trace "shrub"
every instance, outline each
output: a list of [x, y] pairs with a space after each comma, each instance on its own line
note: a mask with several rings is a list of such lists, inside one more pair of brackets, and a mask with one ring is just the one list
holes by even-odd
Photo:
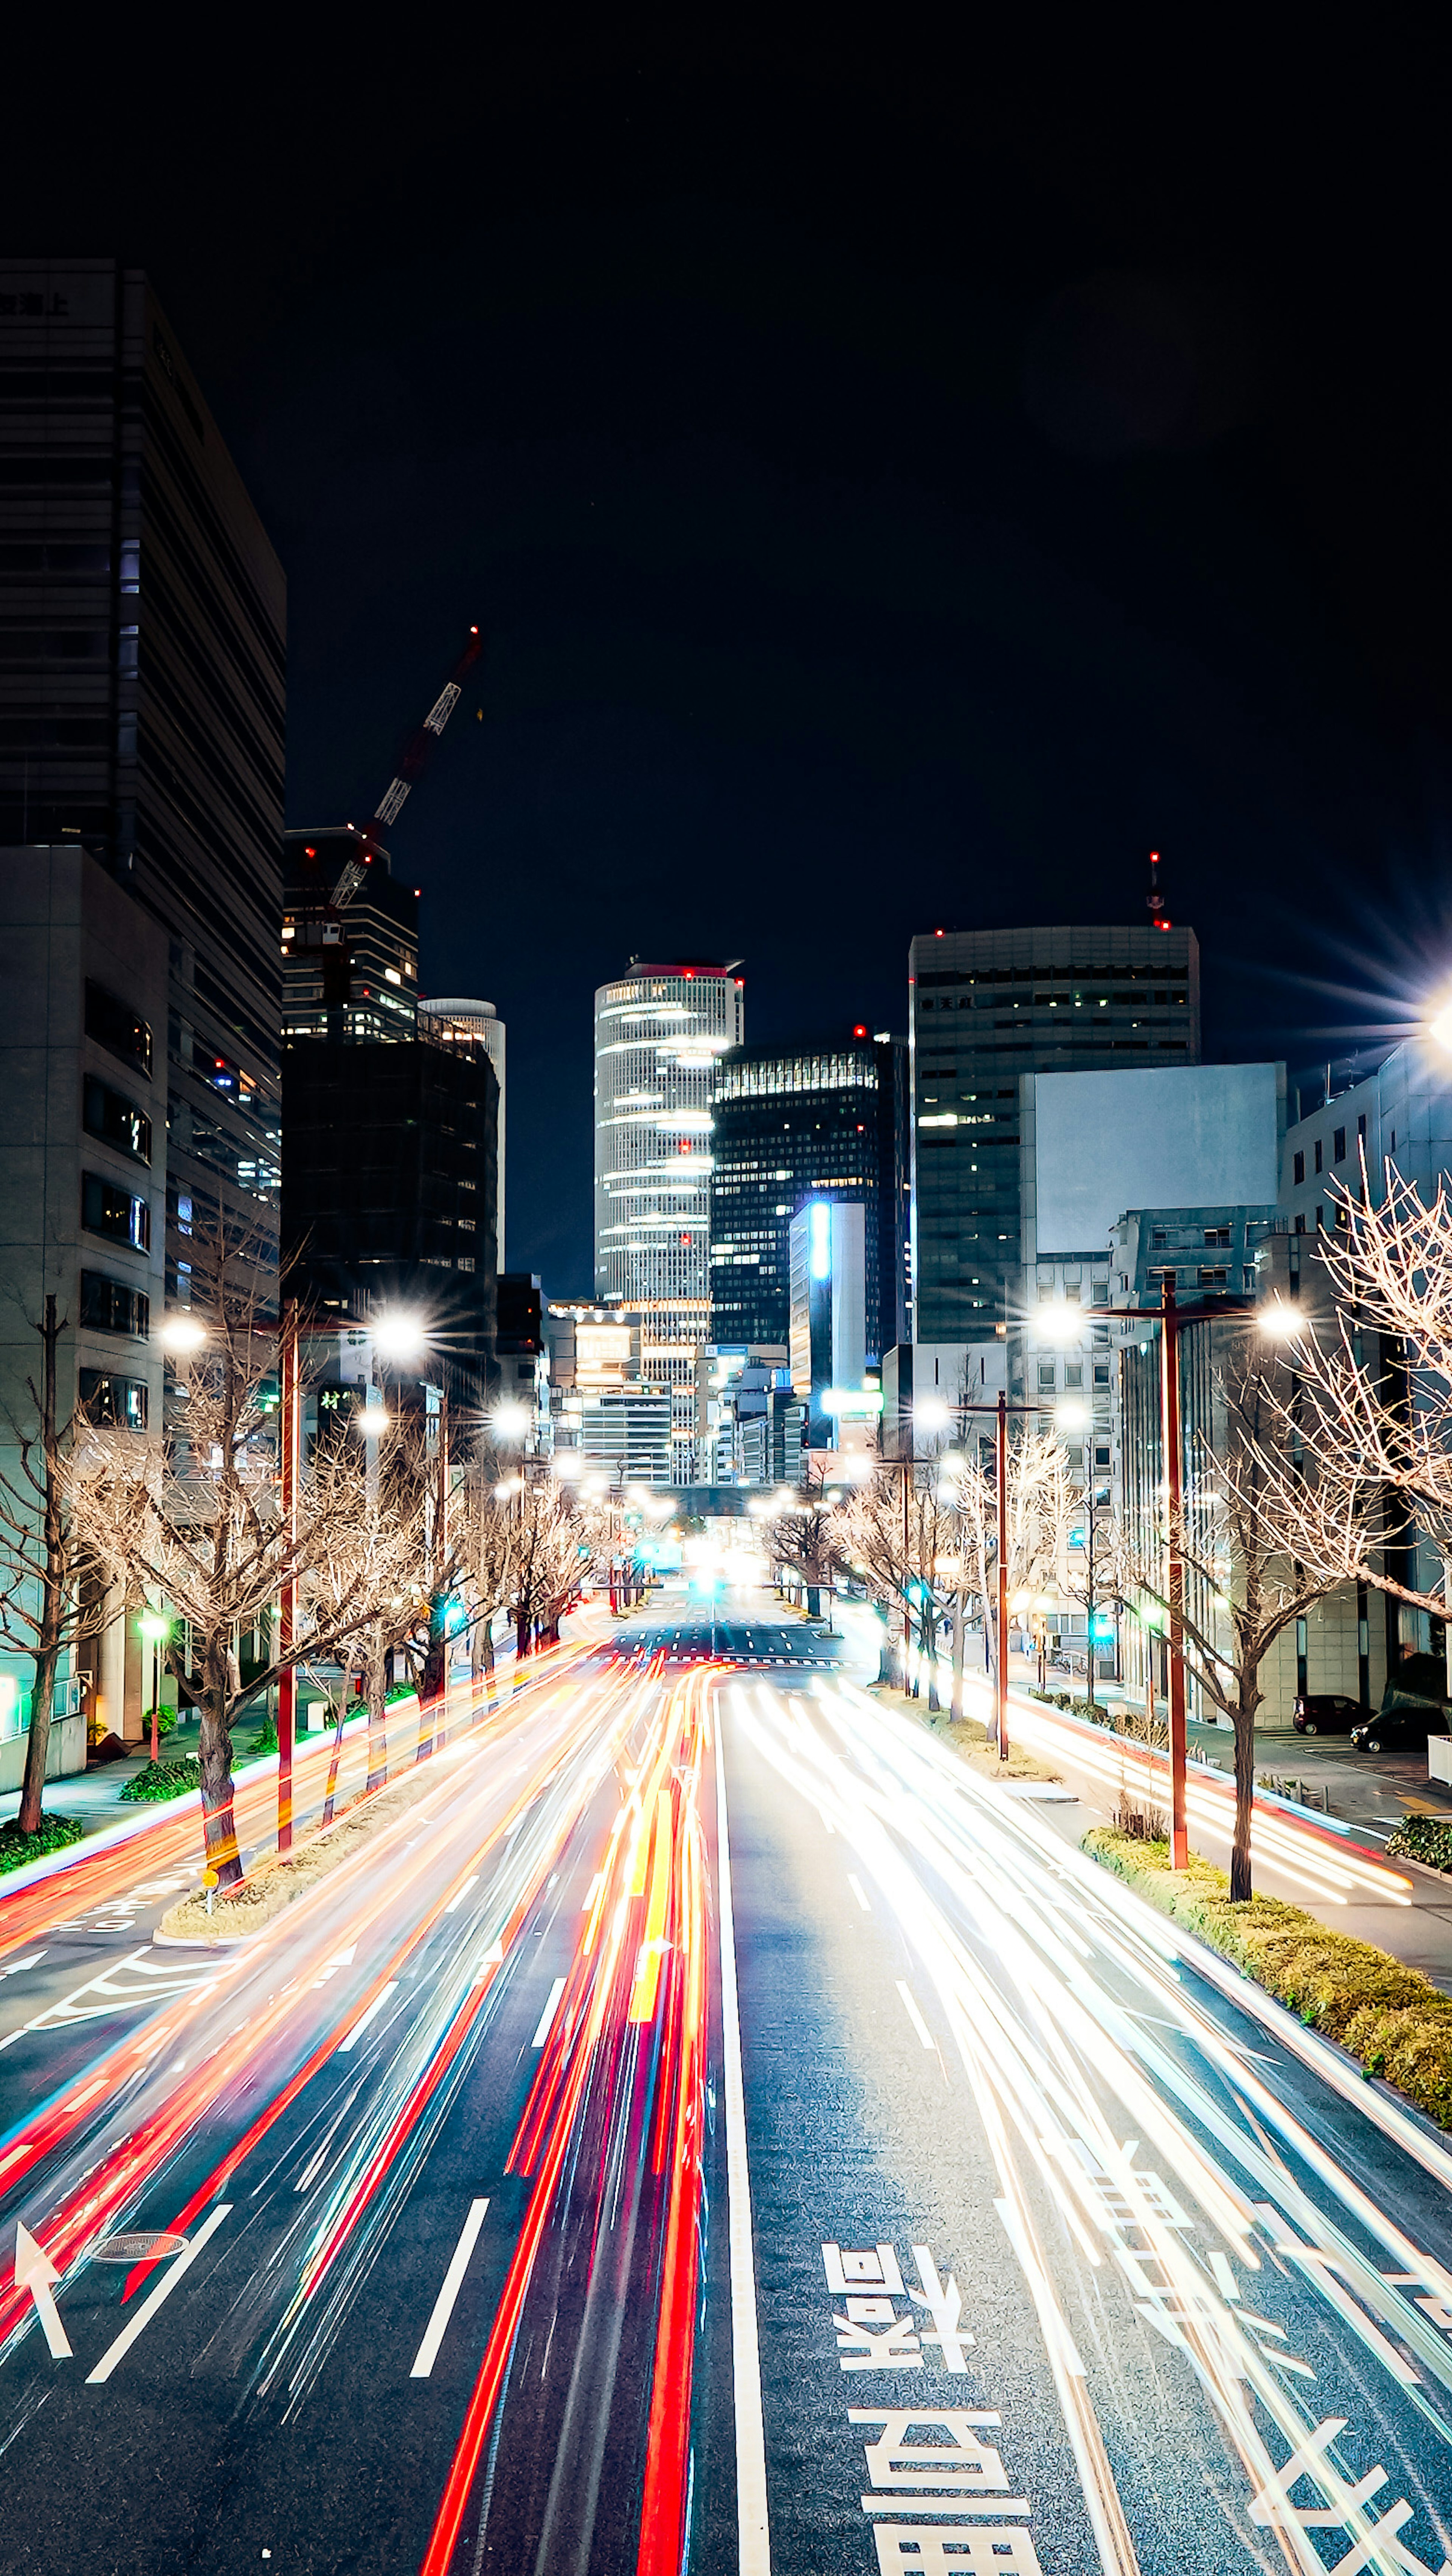
[[0, 1827], [0, 1874], [12, 1871], [52, 1851], [66, 1847], [81, 1839], [84, 1829], [81, 1822], [73, 1818], [43, 1814], [39, 1829], [33, 1835], [22, 1834], [13, 1820]]
[[1193, 1853], [1185, 1874], [1170, 1873], [1166, 1841], [1137, 1841], [1112, 1828], [1093, 1828], [1082, 1846], [1162, 1912], [1186, 1927], [1299, 2016], [1354, 2055], [1367, 2075], [1383, 2076], [1443, 2128], [1452, 2128], [1452, 1997], [1442, 1994], [1427, 1977], [1374, 1946], [1329, 1929], [1302, 1909], [1263, 1895], [1232, 1905], [1227, 1874]]
[[159, 1801], [173, 1798], [200, 1786], [201, 1774], [199, 1761], [193, 1755], [153, 1762], [126, 1783], [120, 1793], [120, 1801], [134, 1803]]
[[279, 1749], [275, 1717], [273, 1711], [269, 1709], [261, 1729], [252, 1746], [252, 1757], [256, 1758]]
[[1452, 1818], [1432, 1815], [1409, 1815], [1398, 1824], [1387, 1843], [1389, 1856], [1405, 1856], [1437, 1869], [1452, 1873]]

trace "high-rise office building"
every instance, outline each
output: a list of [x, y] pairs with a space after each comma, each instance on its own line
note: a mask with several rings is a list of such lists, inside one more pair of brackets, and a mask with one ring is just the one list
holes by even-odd
[[147, 278], [108, 259], [0, 260], [0, 820], [0, 845], [77, 843], [114, 876], [167, 933], [169, 997], [164, 1037], [167, 1090], [166, 1290], [170, 1298], [189, 1301], [194, 1227], [215, 1217], [252, 1228], [267, 1259], [277, 1238], [281, 870], [285, 688], [285, 583], [281, 568]]
[[632, 965], [630, 973], [598, 988], [595, 998], [595, 1289], [602, 1304], [623, 1307], [641, 1320], [641, 1383], [671, 1389], [676, 1482], [691, 1482], [696, 1470], [695, 1370], [697, 1350], [709, 1337], [709, 1196], [712, 1104], [722, 1057], [743, 1038], [744, 988], [733, 961], [684, 960], [660, 965]]
[[924, 934], [912, 940], [910, 957], [914, 1339], [937, 1343], [976, 1342], [1013, 1318], [1020, 1302], [1022, 1275], [1019, 1086], [1021, 1073], [1198, 1064], [1200, 1035], [1198, 942], [1193, 931], [1145, 924]]
[[289, 830], [284, 836], [283, 983], [283, 1031], [285, 1039], [308, 1035], [353, 1039], [401, 1040], [415, 1035], [418, 1003], [418, 889], [395, 879], [389, 852], [374, 834], [346, 824], [342, 828]]
[[724, 1059], [712, 1109], [710, 1197], [710, 1341], [723, 1348], [786, 1343], [790, 1302], [788, 1234], [792, 1219], [809, 1197], [849, 1200], [863, 1207], [865, 1232], [865, 1345], [868, 1365], [879, 1366], [885, 1350], [905, 1339], [909, 1166], [907, 1051], [905, 1043], [856, 1027], [850, 1035], [801, 1049], [739, 1048]]
[[453, 997], [419, 1001], [419, 1026], [446, 1045], [483, 1045], [495, 1075], [498, 1093], [496, 1159], [496, 1202], [494, 1218], [494, 1265], [497, 1273], [504, 1272], [506, 1255], [506, 1029], [494, 1005], [487, 1000]]

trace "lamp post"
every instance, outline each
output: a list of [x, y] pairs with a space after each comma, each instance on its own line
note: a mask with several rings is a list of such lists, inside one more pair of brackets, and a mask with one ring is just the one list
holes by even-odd
[[300, 1344], [297, 1300], [288, 1298], [283, 1301], [279, 1341], [280, 1505], [284, 1553], [279, 1605], [278, 1750], [278, 1850], [292, 1849], [293, 1769], [296, 1704], [296, 1671], [293, 1659], [297, 1633], [298, 1588], [296, 1560], [300, 1458]]
[[154, 1766], [159, 1757], [159, 1699], [161, 1655], [162, 1648], [170, 1633], [170, 1621], [163, 1613], [147, 1610], [138, 1620], [139, 1632], [153, 1650], [153, 1680], [150, 1759]]

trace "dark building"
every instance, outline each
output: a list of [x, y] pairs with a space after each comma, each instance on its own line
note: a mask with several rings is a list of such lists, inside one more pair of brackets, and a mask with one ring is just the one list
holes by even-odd
[[498, 1086], [485, 1046], [420, 1036], [405, 1043], [309, 1037], [290, 1041], [284, 1057], [285, 1155], [282, 1201], [283, 1241], [297, 1249], [287, 1285], [321, 1321], [362, 1321], [383, 1306], [408, 1305], [425, 1317], [431, 1353], [460, 1402], [482, 1404], [490, 1382], [496, 1317], [495, 1222]]
[[905, 1043], [857, 1029], [848, 1037], [804, 1049], [738, 1048], [724, 1056], [713, 1104], [710, 1240], [710, 1342], [725, 1348], [787, 1343], [790, 1317], [790, 1221], [809, 1196], [835, 1197], [864, 1206], [866, 1247], [865, 1318], [867, 1363], [878, 1366], [884, 1350], [907, 1337], [905, 1310], [909, 1164]]
[[1065, 927], [922, 935], [911, 942], [914, 1341], [944, 1344], [979, 1341], [1014, 1318], [1022, 1291], [1019, 1075], [1027, 1073], [1190, 1065], [1200, 1062], [1199, 947], [1192, 929], [1144, 927]]
[[335, 1039], [409, 1039], [416, 1033], [418, 1010], [418, 889], [400, 882], [393, 874], [390, 853], [375, 836], [349, 825], [340, 828], [292, 830], [284, 835], [283, 976], [283, 1025], [286, 1038], [320, 1034]]
[[277, 1235], [281, 871], [285, 690], [285, 581], [280, 567], [147, 278], [110, 260], [0, 261], [0, 845], [79, 844], [164, 927], [168, 940], [166, 1290], [188, 1301], [192, 1229], [217, 1215], [255, 1227], [270, 1258]]

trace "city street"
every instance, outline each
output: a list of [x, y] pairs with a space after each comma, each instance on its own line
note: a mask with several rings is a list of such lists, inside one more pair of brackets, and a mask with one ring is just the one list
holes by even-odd
[[1452, 2557], [1452, 2151], [1338, 2052], [1225, 1974], [1077, 1851], [1072, 1810], [977, 1778], [913, 1721], [873, 1705], [831, 1641], [757, 1594], [710, 1614], [670, 1591], [601, 1644], [588, 1635], [516, 1682], [491, 1714], [459, 1707], [423, 1799], [247, 1945], [157, 1947], [150, 1935], [199, 1865], [197, 1822], [176, 1818], [0, 1900], [0, 2429], [8, 2487], [6, 2563], [27, 2569], [509, 2571], [951, 2571], [1441, 2570]]

